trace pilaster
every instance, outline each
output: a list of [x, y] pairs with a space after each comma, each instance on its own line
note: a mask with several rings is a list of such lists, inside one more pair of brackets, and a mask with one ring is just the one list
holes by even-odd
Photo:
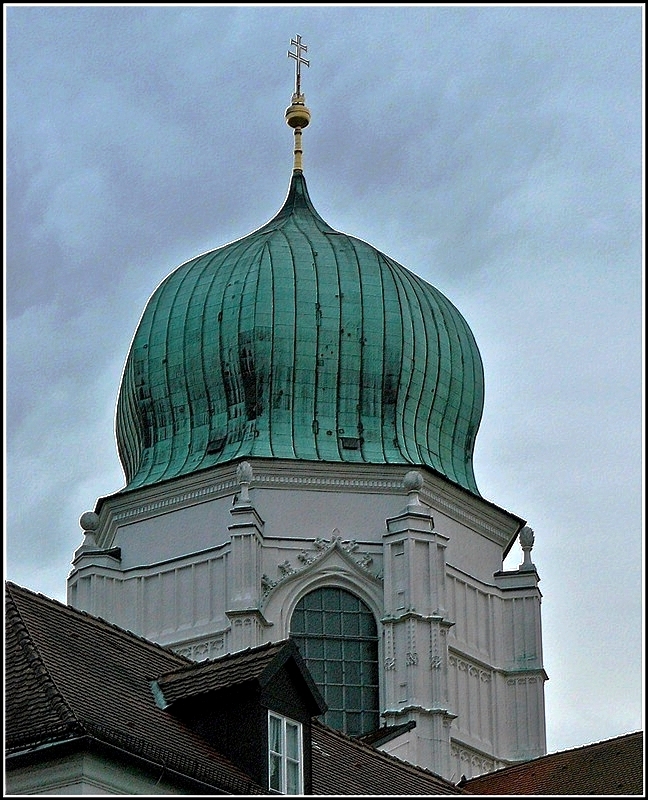
[[228, 527], [230, 534], [230, 544], [228, 578], [227, 582], [228, 594], [225, 614], [231, 625], [229, 633], [229, 649], [235, 651], [263, 644], [263, 629], [269, 625], [261, 611], [262, 597], [262, 581], [263, 521], [255, 509], [250, 496], [249, 488], [254, 476], [249, 462], [242, 462], [237, 469], [237, 479], [241, 489], [235, 497], [230, 513], [234, 521]]
[[418, 492], [424, 482], [419, 472], [409, 472], [403, 482], [408, 492], [408, 503], [402, 513], [386, 520], [387, 531], [383, 536], [384, 564], [384, 603], [385, 615], [382, 621], [384, 634], [384, 717], [387, 724], [400, 724], [414, 719], [416, 726], [407, 733], [407, 743], [400, 748], [407, 760], [446, 776], [450, 766], [450, 725], [455, 715], [448, 710], [448, 659], [447, 632], [452, 623], [446, 619], [445, 587], [446, 573], [445, 550], [449, 539], [435, 530], [431, 509], [420, 501]]
[[546, 740], [544, 694], [544, 683], [547, 678], [543, 665], [541, 618], [541, 593], [538, 585], [540, 580], [531, 558], [534, 536], [532, 529], [527, 526], [520, 532], [520, 542], [524, 555], [523, 561], [517, 570], [497, 572], [494, 576], [496, 586], [501, 590], [503, 599], [502, 628], [501, 640], [502, 650], [500, 654], [504, 669], [501, 674], [502, 690], [507, 719], [506, 738], [501, 755], [511, 761], [526, 760], [544, 755], [546, 751]]

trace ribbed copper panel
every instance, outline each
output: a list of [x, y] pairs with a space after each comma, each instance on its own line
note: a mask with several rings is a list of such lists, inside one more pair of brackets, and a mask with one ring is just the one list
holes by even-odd
[[165, 279], [149, 300], [135, 335], [124, 372], [117, 407], [117, 442], [129, 489], [136, 488], [247, 456], [337, 462], [396, 463], [428, 466], [478, 495], [472, 464], [473, 447], [483, 408], [483, 366], [474, 338], [461, 314], [439, 291], [367, 243], [332, 229], [313, 208], [302, 173], [295, 171], [284, 206], [270, 222], [250, 235], [185, 263]]

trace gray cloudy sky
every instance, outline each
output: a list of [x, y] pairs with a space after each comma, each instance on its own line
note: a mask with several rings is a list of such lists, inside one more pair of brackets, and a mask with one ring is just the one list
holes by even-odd
[[[291, 38], [300, 33], [312, 64], [301, 80], [313, 121], [304, 135], [305, 172], [315, 208], [332, 226], [366, 240], [431, 282], [458, 306], [477, 337], [486, 370], [486, 410], [476, 445], [475, 471], [482, 495], [527, 520], [537, 533], [533, 557], [542, 579], [548, 750], [566, 749], [643, 728], [642, 413], [642, 146], [643, 6], [172, 6], [6, 6], [6, 578], [63, 601], [70, 560], [82, 538], [78, 516], [124, 485], [114, 439], [114, 411], [122, 367], [144, 304], [161, 279], [188, 258], [246, 234], [273, 217], [285, 198], [292, 167], [292, 135], [282, 117], [293, 92], [294, 62], [286, 57]], [[515, 547], [506, 565], [515, 569], [522, 553]]]

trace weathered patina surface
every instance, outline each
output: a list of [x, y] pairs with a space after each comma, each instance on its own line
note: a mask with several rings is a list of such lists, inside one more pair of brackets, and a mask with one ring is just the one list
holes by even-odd
[[332, 229], [313, 208], [302, 172], [295, 169], [285, 203], [274, 219], [248, 236], [184, 263], [165, 279], [149, 300], [135, 335], [120, 387], [116, 421], [118, 446], [129, 489], [148, 485], [246, 456], [337, 462], [397, 463], [429, 466], [478, 495], [472, 463], [474, 441], [483, 410], [483, 367], [474, 338], [462, 315], [437, 289], [367, 243]]

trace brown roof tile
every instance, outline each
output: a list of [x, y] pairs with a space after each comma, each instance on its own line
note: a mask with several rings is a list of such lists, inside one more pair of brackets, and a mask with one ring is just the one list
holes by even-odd
[[14, 753], [50, 742], [83, 735], [117, 746], [127, 746], [129, 752], [160, 763], [186, 776], [234, 794], [262, 794], [263, 790], [244, 773], [173, 716], [157, 707], [150, 686], [150, 677], [183, 667], [191, 662], [182, 656], [92, 616], [8, 582], [6, 586], [6, 697], [5, 742], [7, 753]]
[[637, 732], [593, 744], [552, 754], [464, 781], [459, 784], [472, 794], [498, 795], [643, 795], [643, 732]]
[[409, 764], [395, 757], [377, 750], [357, 739], [353, 739], [314, 720], [312, 729], [313, 743], [313, 795], [418, 795], [465, 794], [463, 790], [430, 771]]
[[292, 640], [287, 639], [248, 649], [212, 660], [195, 663], [157, 677], [156, 682], [167, 706], [179, 700], [227, 688], [254, 681], [263, 686], [289, 658], [293, 659], [315, 700], [313, 714], [323, 713], [326, 709], [324, 701], [306, 668], [298, 649]]
[[[41, 745], [80, 737], [118, 747], [222, 791], [239, 795], [262, 794], [263, 790], [175, 716], [157, 706], [151, 686], [156, 679], [166, 698], [178, 699], [256, 679], [262, 684], [291, 656], [301, 670], [304, 665], [294, 645], [285, 641], [229, 655], [214, 661], [196, 663], [107, 622], [8, 582], [6, 586], [6, 748], [8, 754], [34, 749]], [[430, 772], [408, 764], [314, 721], [313, 726], [313, 794], [376, 795], [463, 794], [462, 790]]]
[[39, 743], [76, 736], [80, 729], [75, 716], [59, 692], [44, 664], [13, 601], [7, 594], [5, 618], [5, 651], [7, 655], [5, 666], [5, 685], [12, 690], [5, 693], [5, 727], [6, 739], [16, 747], [27, 747], [33, 742]]

